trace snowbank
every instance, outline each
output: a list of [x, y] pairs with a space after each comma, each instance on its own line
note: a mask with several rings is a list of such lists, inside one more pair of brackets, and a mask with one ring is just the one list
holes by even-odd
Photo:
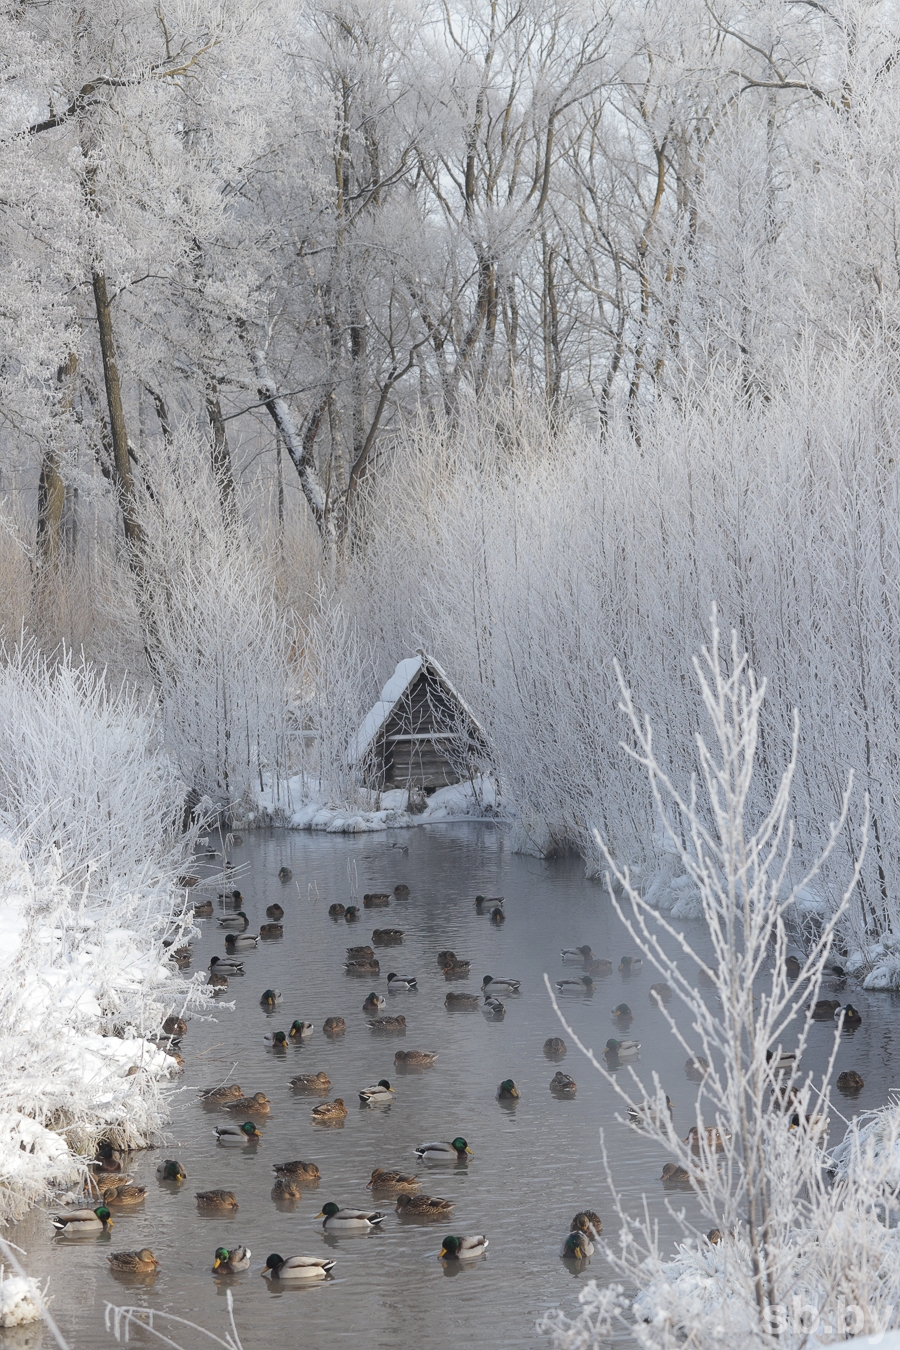
[[869, 1174], [878, 1176], [885, 1186], [896, 1192], [900, 1187], [900, 1100], [895, 1099], [888, 1105], [855, 1118], [849, 1126], [842, 1141], [831, 1150], [828, 1156], [828, 1168], [838, 1180], [844, 1180], [850, 1172], [862, 1168]]
[[28, 1277], [16, 1276], [2, 1278], [2, 1269], [0, 1269], [0, 1328], [9, 1328], [23, 1325], [40, 1320], [42, 1316], [40, 1304], [40, 1287], [37, 1280]]
[[450, 820], [494, 818], [497, 808], [497, 791], [494, 782], [486, 776], [477, 776], [474, 780], [439, 789], [426, 799], [423, 812], [409, 812], [409, 795], [406, 790], [376, 791], [358, 789], [358, 803], [351, 805], [337, 805], [329, 801], [318, 785], [308, 777], [298, 776], [280, 785], [278, 791], [268, 788], [257, 794], [258, 807], [269, 817], [296, 829], [318, 830], [330, 833], [362, 833], [404, 828]]

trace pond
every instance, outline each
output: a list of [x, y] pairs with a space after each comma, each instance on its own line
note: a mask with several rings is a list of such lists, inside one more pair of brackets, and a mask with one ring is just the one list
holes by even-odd
[[[685, 1134], [692, 1123], [696, 1086], [685, 1079], [684, 1061], [648, 991], [657, 976], [649, 967], [629, 978], [617, 972], [620, 957], [635, 951], [600, 883], [587, 881], [577, 859], [543, 862], [511, 853], [503, 826], [452, 824], [378, 834], [339, 836], [270, 830], [249, 834], [230, 851], [253, 933], [266, 921], [266, 906], [277, 900], [285, 908], [284, 936], [250, 950], [210, 1021], [192, 1020], [182, 1046], [186, 1067], [173, 1092], [170, 1140], [163, 1149], [132, 1154], [127, 1166], [132, 1179], [149, 1187], [144, 1205], [118, 1213], [110, 1236], [69, 1242], [54, 1236], [47, 1214], [36, 1210], [10, 1231], [34, 1275], [49, 1275], [53, 1311], [74, 1350], [115, 1344], [103, 1323], [105, 1302], [164, 1308], [222, 1335], [226, 1327], [225, 1289], [232, 1288], [244, 1350], [321, 1347], [363, 1339], [368, 1347], [438, 1347], [483, 1340], [501, 1348], [545, 1345], [534, 1324], [551, 1305], [573, 1311], [584, 1280], [611, 1276], [600, 1254], [576, 1271], [558, 1255], [572, 1216], [584, 1207], [599, 1211], [613, 1237], [616, 1229], [602, 1162], [601, 1130], [626, 1208], [636, 1214], [646, 1200], [665, 1237], [674, 1239], [673, 1203], [703, 1224], [692, 1195], [666, 1193], [659, 1177], [667, 1158], [658, 1146], [618, 1121], [619, 1099], [572, 1045], [561, 1064], [544, 1057], [543, 1042], [561, 1031], [542, 981], [581, 973], [561, 963], [560, 948], [588, 944], [615, 967], [593, 992], [561, 999], [576, 1032], [598, 1053], [617, 1029], [610, 1012], [625, 999], [635, 1014], [628, 1034], [643, 1044], [638, 1069], [647, 1083], [657, 1070]], [[864, 1025], [840, 1044], [835, 1071], [858, 1069], [867, 1085], [852, 1105], [835, 1096], [831, 1138], [844, 1131], [840, 1118], [883, 1103], [892, 1084], [897, 999], [853, 991]], [[202, 1106], [197, 1091], [229, 1080], [272, 1099], [259, 1145], [228, 1149], [217, 1144], [214, 1129], [231, 1115]], [[366, 1189], [375, 1166], [419, 1174], [422, 1192], [453, 1200], [452, 1218], [413, 1222], [399, 1218], [392, 1199]], [[501, 1021], [444, 1007], [447, 990], [479, 990], [484, 974], [521, 979]], [[259, 1277], [269, 1253], [334, 1258], [333, 1276], [310, 1287], [288, 1288]], [[325, 1070], [349, 1114], [337, 1128], [315, 1124], [310, 1110], [320, 1099], [293, 1092], [290, 1077]], [[274, 1164], [297, 1159], [316, 1163], [322, 1179], [293, 1206], [278, 1207], [271, 1197]], [[387, 1217], [365, 1236], [327, 1234], [315, 1216], [331, 1200], [350, 1208], [379, 1208]], [[401, 927], [402, 945], [376, 950], [382, 973], [362, 978], [344, 973], [347, 945], [369, 943], [374, 928]], [[144, 1246], [154, 1248], [162, 1268], [148, 1284], [111, 1274], [107, 1253]], [[408, 885], [409, 897], [362, 913], [355, 925], [328, 917], [329, 904]], [[486, 1256], [462, 1266], [437, 1259], [446, 1233], [488, 1235]], [[418, 1163], [415, 1145], [462, 1135], [473, 1150], [466, 1164]], [[372, 989], [387, 997], [386, 1013], [406, 1016], [406, 1034], [380, 1036], [369, 1029], [362, 1003]], [[206, 969], [212, 954], [225, 955], [223, 934], [215, 918], [201, 920], [192, 969]], [[285, 1052], [268, 1049], [262, 1037], [297, 1018], [314, 1023], [314, 1035]], [[217, 1246], [251, 1248], [250, 1270], [223, 1278], [210, 1272]], [[199, 1213], [196, 1190], [233, 1189], [240, 1207], [233, 1217]], [[435, 1067], [411, 1074], [394, 1071], [397, 1049], [438, 1051]], [[396, 1090], [388, 1107], [362, 1107], [357, 1092], [385, 1077]], [[436, 955], [449, 948], [471, 963], [471, 978], [446, 981]], [[813, 1026], [809, 1063], [825, 1068], [834, 1030], [827, 1024]], [[505, 896], [506, 922], [496, 926], [473, 906], [476, 893]], [[157, 1182], [155, 1167], [163, 1157], [178, 1158], [188, 1175], [181, 1187]], [[50, 1335], [37, 1328], [0, 1337], [1, 1346], [50, 1347]], [[555, 1098], [548, 1085], [559, 1067], [578, 1081], [574, 1099]], [[417, 991], [387, 992], [389, 971], [417, 976]], [[522, 1093], [517, 1103], [498, 1102], [498, 1084], [512, 1077]], [[279, 988], [284, 1000], [272, 1014], [259, 1005], [266, 987]], [[330, 1040], [321, 1029], [331, 1015], [345, 1018], [346, 1034]], [[690, 939], [703, 955], [709, 950], [701, 924], [690, 923]], [[187, 1330], [180, 1342], [190, 1348], [210, 1342]], [[281, 866], [293, 869], [290, 883], [277, 878]]]

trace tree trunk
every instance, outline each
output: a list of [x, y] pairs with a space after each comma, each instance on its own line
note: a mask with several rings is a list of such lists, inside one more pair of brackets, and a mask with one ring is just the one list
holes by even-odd
[[[58, 450], [51, 440], [45, 451], [42, 459], [38, 489], [37, 526], [37, 549], [40, 568], [54, 568], [58, 563], [63, 551], [63, 532], [66, 502], [65, 484], [60, 471]], [[70, 352], [66, 361], [57, 371], [57, 380], [62, 389], [62, 412], [72, 409], [72, 385], [77, 367], [77, 356]]]
[[135, 550], [143, 543], [143, 533], [138, 517], [126, 427], [110, 306], [105, 276], [95, 270], [92, 275], [92, 282], [98, 326], [116, 478], [125, 537], [131, 548], [131, 565], [138, 574], [141, 570]]

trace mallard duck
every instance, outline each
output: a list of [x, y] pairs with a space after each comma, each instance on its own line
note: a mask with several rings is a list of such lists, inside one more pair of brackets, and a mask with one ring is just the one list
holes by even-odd
[[181, 1182], [187, 1178], [187, 1174], [180, 1162], [176, 1160], [169, 1159], [161, 1162], [156, 1169], [156, 1175], [163, 1181], [172, 1181]]
[[237, 951], [248, 950], [255, 948], [258, 944], [259, 936], [245, 933], [238, 935], [229, 932], [225, 940], [226, 952], [233, 953]]
[[315, 1092], [327, 1092], [331, 1086], [331, 1080], [323, 1070], [313, 1074], [297, 1075], [290, 1080], [290, 1084], [296, 1091]]
[[275, 922], [271, 922], [260, 925], [259, 933], [260, 939], [270, 939], [283, 937], [283, 926], [279, 923]]
[[244, 898], [241, 891], [236, 889], [218, 893], [218, 899], [226, 902], [243, 903]]
[[233, 1192], [221, 1188], [196, 1193], [195, 1197], [198, 1207], [225, 1212], [235, 1212], [239, 1207]]
[[152, 1249], [145, 1248], [138, 1250], [114, 1253], [107, 1257], [111, 1270], [133, 1274], [155, 1274], [161, 1266]]
[[586, 1233], [580, 1230], [573, 1230], [568, 1233], [562, 1245], [561, 1255], [564, 1259], [583, 1260], [594, 1254], [594, 1245]]
[[[716, 1153], [724, 1152], [725, 1142], [730, 1136], [727, 1131], [723, 1133], [715, 1127], [708, 1127], [704, 1129], [705, 1144], [708, 1151]], [[701, 1140], [697, 1125], [692, 1126], [684, 1140], [685, 1143], [689, 1143], [693, 1152], [701, 1153]]]
[[368, 1025], [372, 1031], [380, 1033], [388, 1033], [405, 1031], [406, 1027], [406, 1018], [402, 1015], [384, 1016], [378, 1018], [370, 1019]]
[[218, 926], [225, 929], [244, 930], [249, 927], [250, 921], [244, 910], [239, 910], [232, 914], [228, 914], [218, 919]]
[[602, 1232], [603, 1226], [600, 1216], [595, 1211], [579, 1211], [573, 1218], [570, 1225], [570, 1232], [581, 1231], [591, 1238], [599, 1238]]
[[246, 1121], [240, 1125], [216, 1126], [214, 1132], [220, 1144], [245, 1146], [251, 1142], [256, 1143], [262, 1138], [254, 1122]]
[[417, 1195], [399, 1194], [396, 1201], [396, 1210], [398, 1214], [419, 1217], [438, 1217], [448, 1215], [454, 1206], [454, 1202], [444, 1198], [425, 1195]]
[[500, 1100], [518, 1100], [520, 1097], [520, 1093], [513, 1079], [506, 1079], [501, 1082], [497, 1090], [496, 1096]]
[[188, 946], [173, 949], [169, 954], [171, 961], [179, 968], [185, 968], [191, 964], [193, 954], [192, 949]]
[[192, 874], [184, 874], [179, 876], [176, 881], [177, 886], [185, 889], [189, 889], [198, 885], [200, 881], [200, 876]]
[[769, 1069], [774, 1073], [784, 1073], [791, 1072], [797, 1067], [798, 1057], [796, 1052], [782, 1052], [779, 1048], [778, 1052], [771, 1050], [766, 1050], [766, 1059]]
[[282, 996], [281, 991], [269, 988], [264, 991], [260, 998], [260, 1003], [265, 1006], [272, 1007], [282, 1002]]
[[91, 1165], [100, 1173], [120, 1173], [123, 1169], [121, 1158], [116, 1154], [108, 1140], [103, 1140], [98, 1145], [95, 1157]]
[[315, 1121], [327, 1121], [343, 1119], [349, 1114], [342, 1098], [337, 1098], [330, 1102], [322, 1103], [312, 1109], [312, 1115]]
[[612, 1011], [613, 1018], [618, 1022], [623, 1024], [630, 1023], [633, 1019], [633, 1013], [628, 1004], [623, 1002], [616, 1006]]
[[409, 1051], [397, 1051], [394, 1056], [395, 1065], [402, 1068], [420, 1068], [433, 1066], [437, 1057], [437, 1052], [428, 1052], [416, 1050]]
[[214, 913], [214, 906], [212, 900], [206, 900], [195, 903], [192, 908], [192, 913], [195, 918], [199, 918], [212, 917]]
[[344, 911], [344, 920], [349, 923], [358, 921], [360, 917], [360, 912], [358, 907], [354, 905], [349, 905]]
[[[399, 882], [394, 888], [394, 896], [401, 899], [407, 899], [410, 893], [410, 889], [408, 885]], [[408, 852], [408, 846], [399, 846], [403, 852]]]
[[277, 1050], [285, 1050], [288, 1044], [286, 1035], [282, 1030], [270, 1033], [265, 1033], [263, 1037], [264, 1043], [271, 1048]]
[[714, 1246], [719, 1244], [722, 1240], [723, 1236], [721, 1230], [717, 1228], [709, 1229], [706, 1235], [707, 1241]]
[[214, 955], [210, 960], [209, 967], [210, 972], [228, 975], [244, 974], [244, 965], [243, 961], [238, 960], [227, 957], [223, 958]]
[[519, 992], [521, 981], [516, 979], [486, 975], [482, 978], [482, 993], [499, 994], [510, 994]]
[[581, 963], [587, 961], [592, 961], [596, 959], [589, 944], [584, 944], [576, 948], [565, 948], [561, 950], [561, 959], [565, 962]]
[[[659, 1126], [663, 1123], [664, 1114], [655, 1101], [645, 1101], [638, 1104], [630, 1106], [627, 1114], [629, 1122], [634, 1126], [641, 1127], [650, 1124]], [[674, 1114], [674, 1105], [666, 1093], [665, 1098], [665, 1111], [671, 1121]]]
[[146, 1187], [140, 1185], [127, 1183], [105, 1188], [102, 1192], [103, 1203], [107, 1206], [128, 1206], [142, 1203], [146, 1197]]
[[452, 1010], [477, 1010], [480, 1004], [478, 995], [473, 993], [449, 991], [446, 996], [444, 1002], [445, 1007]]
[[385, 1216], [380, 1211], [365, 1211], [342, 1208], [334, 1202], [324, 1204], [319, 1214], [314, 1217], [323, 1219], [323, 1228], [330, 1231], [355, 1230], [369, 1230], [382, 1223]]
[[109, 1231], [114, 1225], [109, 1210], [104, 1204], [92, 1209], [79, 1209], [53, 1216], [51, 1222], [56, 1230], [67, 1235], [71, 1236]]
[[604, 1054], [608, 1061], [624, 1062], [637, 1056], [641, 1048], [641, 1043], [636, 1040], [617, 1040], [611, 1037], [606, 1043]]
[[862, 1077], [856, 1070], [850, 1070], [840, 1073], [837, 1079], [837, 1086], [838, 1090], [847, 1095], [853, 1095], [861, 1091], [865, 1085]]
[[840, 1007], [839, 1000], [818, 1000], [811, 1008], [811, 1015], [813, 1019], [818, 1021], [825, 1020], [832, 1020], [836, 1011]]
[[276, 1201], [291, 1202], [299, 1201], [302, 1197], [303, 1192], [298, 1184], [289, 1178], [277, 1177], [273, 1185], [271, 1192], [272, 1199]]
[[463, 1260], [481, 1257], [489, 1244], [488, 1239], [484, 1235], [462, 1236], [450, 1235], [443, 1238], [439, 1259]]
[[506, 916], [503, 910], [499, 907], [494, 907], [490, 912], [490, 921], [497, 926], [502, 925], [505, 921]]
[[682, 1166], [672, 1162], [665, 1164], [662, 1170], [661, 1179], [664, 1184], [672, 1186], [681, 1186], [690, 1183], [691, 1178], [688, 1170]]
[[225, 1109], [241, 1114], [250, 1115], [269, 1115], [271, 1110], [271, 1102], [263, 1092], [257, 1092], [253, 1096], [240, 1098], [225, 1104]]
[[401, 976], [393, 971], [388, 974], [388, 988], [389, 992], [394, 992], [406, 990], [413, 990], [417, 988], [417, 977], [407, 976]]
[[818, 1139], [827, 1135], [830, 1123], [829, 1117], [816, 1114], [807, 1114], [802, 1116], [798, 1113], [794, 1113], [789, 1120], [789, 1131], [796, 1131], [804, 1130], [814, 1139]]
[[276, 1253], [268, 1255], [262, 1275], [270, 1279], [287, 1282], [292, 1281], [323, 1279], [330, 1273], [336, 1263], [334, 1259], [319, 1258], [310, 1256], [293, 1256], [285, 1259]]
[[576, 979], [565, 979], [556, 981], [556, 987], [561, 992], [572, 992], [582, 994], [586, 992], [591, 994], [595, 989], [593, 978], [586, 974]]
[[373, 991], [368, 996], [364, 1002], [363, 1007], [363, 1011], [367, 1013], [372, 1012], [378, 1012], [386, 1006], [386, 999]]
[[389, 893], [366, 893], [363, 897], [363, 904], [365, 908], [382, 907], [389, 905], [391, 897]]
[[565, 1057], [567, 1050], [566, 1042], [560, 1037], [551, 1037], [544, 1042], [543, 1049], [544, 1056], [552, 1060]]
[[327, 1018], [323, 1025], [323, 1031], [325, 1035], [332, 1036], [343, 1035], [346, 1031], [346, 1024], [344, 1018], [337, 1016], [333, 1016]]
[[223, 974], [214, 971], [207, 974], [207, 986], [215, 989], [225, 991], [228, 987], [228, 977]]
[[482, 913], [489, 907], [502, 907], [504, 903], [504, 897], [486, 897], [482, 895], [476, 895], [474, 905], [477, 912]]
[[183, 1018], [172, 1015], [167, 1018], [163, 1023], [162, 1029], [166, 1036], [177, 1037], [181, 1037], [185, 1035], [187, 1031], [187, 1025]]
[[421, 1160], [428, 1161], [450, 1161], [465, 1160], [467, 1155], [471, 1155], [472, 1151], [464, 1138], [458, 1136], [450, 1142], [439, 1141], [425, 1143], [416, 1147], [414, 1151]]
[[361, 959], [345, 962], [345, 970], [348, 975], [361, 976], [378, 975], [380, 972], [380, 964], [377, 959]]
[[418, 1191], [419, 1182], [416, 1177], [380, 1168], [375, 1168], [366, 1189], [373, 1189], [406, 1193]]
[[597, 958], [589, 962], [585, 961], [585, 968], [593, 975], [599, 977], [607, 977], [612, 973], [613, 967], [612, 961], [606, 958]]
[[799, 978], [802, 968], [800, 960], [796, 956], [790, 955], [785, 960], [784, 966], [786, 975], [789, 980], [795, 981]]
[[484, 999], [483, 1010], [485, 1014], [497, 1019], [505, 1017], [506, 1008], [501, 1000], [488, 994]]
[[273, 1164], [273, 1169], [278, 1175], [300, 1179], [310, 1183], [318, 1182], [320, 1178], [320, 1171], [316, 1164], [299, 1160], [295, 1160], [285, 1163]]
[[557, 1071], [550, 1083], [550, 1091], [555, 1094], [566, 1096], [574, 1096], [577, 1090], [577, 1085], [575, 1080], [570, 1076], [561, 1071]]
[[342, 903], [338, 902], [330, 905], [328, 911], [329, 917], [336, 918], [344, 917], [345, 913], [345, 907]]
[[649, 993], [652, 1002], [659, 1002], [666, 1003], [670, 1001], [673, 996], [673, 991], [667, 983], [663, 982], [658, 982], [651, 985]]
[[200, 1090], [200, 1098], [207, 1104], [216, 1105], [236, 1100], [244, 1095], [239, 1085], [231, 1084], [208, 1089]]
[[247, 1270], [250, 1266], [251, 1250], [243, 1245], [230, 1250], [224, 1247], [216, 1249], [214, 1256], [213, 1272], [219, 1272], [227, 1274], [232, 1274]]
[[455, 965], [458, 960], [456, 953], [449, 949], [444, 949], [437, 954], [437, 964], [442, 969], [449, 965], [450, 966]]
[[289, 1037], [294, 1040], [306, 1039], [310, 1037], [314, 1034], [314, 1027], [311, 1022], [295, 1019], [292, 1023], [288, 1033]]
[[387, 1103], [391, 1101], [394, 1095], [394, 1090], [387, 1079], [381, 1079], [377, 1084], [360, 1090], [358, 1094], [361, 1102], [366, 1105]]
[[278, 878], [283, 883], [289, 882], [292, 878], [292, 870], [285, 865], [282, 865], [278, 872]]
[[687, 1078], [691, 1081], [702, 1081], [710, 1067], [708, 1060], [699, 1054], [688, 1058], [685, 1063], [685, 1073]]
[[375, 954], [373, 948], [369, 945], [348, 946], [346, 950], [348, 962], [358, 962], [371, 961], [375, 959]]
[[279, 922], [283, 919], [285, 912], [282, 906], [278, 902], [268, 906], [266, 910], [266, 916], [270, 919]]
[[467, 960], [459, 960], [454, 963], [446, 965], [442, 968], [442, 972], [446, 980], [468, 977], [471, 969], [471, 962]]
[[373, 943], [378, 946], [384, 946], [397, 945], [403, 942], [404, 930], [396, 928], [373, 929], [372, 939]]
[[841, 1022], [842, 1026], [847, 1027], [855, 1027], [860, 1025], [862, 1020], [861, 1014], [849, 1003], [842, 1008], [840, 1007], [834, 1012], [834, 1020]]
[[639, 973], [642, 968], [643, 963], [642, 958], [636, 958], [623, 956], [620, 961], [618, 969], [620, 973], [628, 975]]

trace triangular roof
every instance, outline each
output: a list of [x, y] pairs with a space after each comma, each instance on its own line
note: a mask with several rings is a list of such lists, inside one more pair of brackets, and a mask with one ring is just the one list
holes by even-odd
[[370, 710], [363, 721], [349, 750], [349, 759], [351, 764], [359, 763], [370, 749], [399, 702], [405, 695], [421, 672], [430, 673], [440, 682], [459, 704], [480, 734], [484, 736], [483, 729], [472, 711], [455, 688], [446, 673], [437, 661], [420, 649], [416, 656], [402, 660], [397, 665], [393, 674], [383, 688], [379, 699]]

